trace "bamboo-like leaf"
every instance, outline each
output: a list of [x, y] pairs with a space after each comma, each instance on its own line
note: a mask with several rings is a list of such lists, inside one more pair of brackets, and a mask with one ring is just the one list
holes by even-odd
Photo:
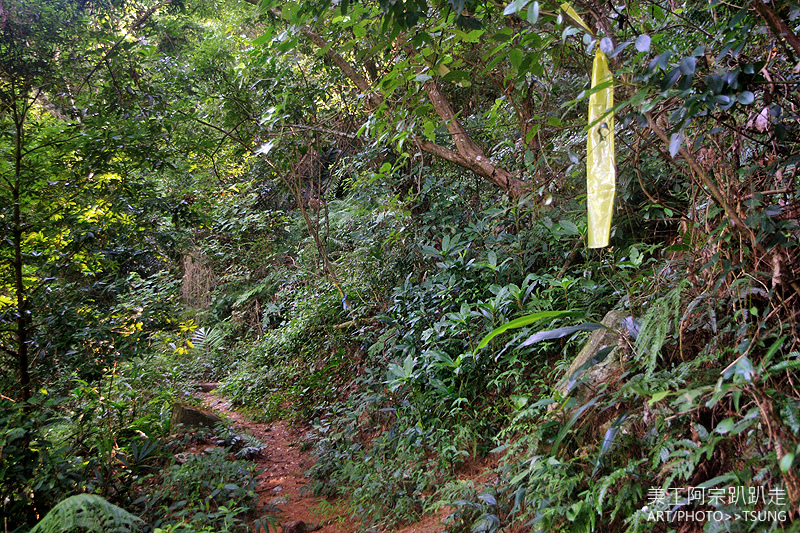
[[546, 318], [585, 317], [582, 313], [571, 311], [544, 311], [534, 314], [523, 316], [495, 329], [484, 337], [476, 347], [476, 351], [484, 347], [495, 337], [510, 329], [516, 329], [527, 326], [539, 320]]
[[551, 453], [555, 456], [558, 447], [563, 439], [572, 427], [586, 410], [590, 408], [598, 401], [598, 397], [593, 397], [585, 404], [578, 408], [570, 419], [561, 429], [554, 440]]
[[592, 322], [588, 322], [574, 326], [569, 326], [538, 332], [531, 336], [518, 347], [522, 348], [544, 340], [552, 340], [561, 338], [576, 332], [585, 331], [593, 331], [606, 327], [601, 324]]
[[611, 425], [606, 432], [604, 436], [600, 451], [598, 455], [596, 464], [592, 476], [599, 470], [603, 456], [609, 451], [622, 425], [628, 417], [629, 412], [626, 412], [617, 417], [617, 418]]

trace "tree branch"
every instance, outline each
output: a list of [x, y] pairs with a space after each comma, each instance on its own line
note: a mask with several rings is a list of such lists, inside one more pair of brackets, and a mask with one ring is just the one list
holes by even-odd
[[[223, 134], [223, 139], [227, 137], [231, 139], [243, 147], [247, 150], [252, 150], [253, 147], [240, 138], [232, 131], [228, 131], [220, 127], [196, 117], [195, 117], [190, 114], [180, 110], [176, 110], [176, 113], [187, 117], [199, 123], [200, 124], [220, 132]], [[234, 128], [234, 129], [243, 123], [245, 120], [241, 120]]]
[[[711, 195], [724, 211], [735, 227], [749, 235], [752, 244], [754, 248], [761, 253], [766, 253], [765, 249], [758, 241], [751, 228], [745, 224], [745, 223], [728, 202], [722, 192], [716, 184], [703, 170], [692, 154], [682, 145], [679, 149], [680, 155], [686, 160], [692, 172], [709, 191]], [[666, 134], [657, 124], [649, 112], [644, 114], [650, 128], [665, 144], [670, 145], [670, 140]]]
[[432, 105], [441, 119], [445, 122], [463, 162], [458, 164], [465, 167], [498, 186], [513, 198], [517, 198], [523, 195], [527, 189], [527, 185], [505, 169], [496, 165], [472, 139], [466, 130], [457, 118], [449, 102], [443, 94], [437, 82], [433, 79], [426, 82], [425, 87]]
[[383, 97], [375, 91], [371, 84], [366, 77], [362, 75], [342, 56], [331, 47], [328, 47], [328, 43], [323, 37], [315, 33], [309, 26], [304, 26], [299, 30], [304, 36], [321, 49], [326, 49], [326, 54], [358, 88], [364, 94], [367, 99], [368, 109], [373, 110], [380, 106], [383, 102]]
[[764, 20], [767, 24], [771, 32], [777, 39], [784, 38], [794, 51], [797, 56], [800, 56], [800, 39], [791, 29], [772, 9], [769, 5], [761, 0], [753, 0], [752, 5], [758, 13]]
[[317, 132], [346, 138], [351, 139], [356, 139], [359, 137], [357, 135], [350, 133], [334, 130], [320, 126], [314, 125], [290, 124], [286, 124], [285, 127], [295, 129], [305, 130]]
[[85, 85], [96, 72], [114, 50], [121, 45], [128, 36], [130, 31], [133, 31], [146, 22], [152, 14], [162, 7], [172, 2], [172, 0], [162, 0], [161, 2], [148, 10], [136, 20], [128, 31], [109, 49], [105, 52], [100, 60], [85, 77], [75, 92], [77, 96]]
[[[481, 176], [499, 187], [514, 199], [521, 196], [527, 191], [527, 185], [507, 170], [495, 164], [473, 140], [456, 117], [454, 112], [435, 80], [431, 80], [424, 85], [433, 106], [440, 118], [447, 124], [448, 130], [453, 137], [458, 153], [428, 141], [419, 140], [420, 147], [430, 154], [446, 159]], [[316, 33], [308, 26], [303, 26], [299, 32], [325, 53], [357, 87], [365, 95], [369, 109], [374, 110], [384, 102], [384, 98], [367, 78], [359, 72], [320, 35]], [[282, 14], [278, 8], [270, 10], [270, 13], [280, 18]], [[258, 6], [258, 0], [246, 0], [248, 2]]]

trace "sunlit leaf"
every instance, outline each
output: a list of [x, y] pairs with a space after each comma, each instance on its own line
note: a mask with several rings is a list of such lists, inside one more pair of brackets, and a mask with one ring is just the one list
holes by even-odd
[[559, 339], [577, 332], [585, 332], [594, 331], [605, 327], [601, 324], [588, 322], [574, 326], [568, 326], [539, 332], [531, 336], [518, 347], [521, 348], [526, 347], [541, 341]]
[[504, 15], [511, 15], [516, 13], [520, 11], [524, 8], [527, 3], [527, 0], [514, 0], [509, 4], [507, 5], [503, 12]]
[[539, 5], [538, 1], [534, 1], [528, 8], [528, 15], [527, 17], [528, 21], [531, 25], [535, 25], [538, 20], [539, 16]]
[[651, 38], [646, 34], [642, 34], [636, 39], [635, 44], [635, 48], [640, 52], [645, 52], [649, 51], [651, 43]]
[[679, 132], [671, 135], [670, 137], [669, 150], [671, 157], [675, 157], [678, 153], [680, 149], [683, 139], [683, 132]]
[[476, 348], [478, 350], [484, 347], [495, 337], [510, 329], [515, 329], [527, 326], [545, 318], [584, 317], [582, 313], [571, 311], [545, 311], [521, 317], [495, 329], [482, 339]]

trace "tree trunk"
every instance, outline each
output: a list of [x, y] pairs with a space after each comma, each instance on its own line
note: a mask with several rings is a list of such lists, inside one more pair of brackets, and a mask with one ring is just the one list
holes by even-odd
[[29, 369], [29, 356], [28, 351], [29, 343], [30, 314], [24, 282], [24, 265], [22, 253], [22, 246], [24, 229], [21, 210], [22, 166], [24, 139], [24, 109], [21, 115], [14, 105], [15, 139], [15, 162], [14, 179], [12, 189], [13, 212], [12, 231], [12, 242], [14, 253], [12, 264], [14, 275], [15, 294], [17, 302], [17, 344], [16, 348], [20, 389], [22, 400], [27, 401], [31, 396], [31, 387]]
[[764, 20], [767, 24], [770, 30], [778, 41], [784, 39], [792, 49], [797, 56], [800, 56], [800, 40], [788, 25], [772, 9], [769, 5], [761, 0], [755, 0], [751, 3], [754, 8]]

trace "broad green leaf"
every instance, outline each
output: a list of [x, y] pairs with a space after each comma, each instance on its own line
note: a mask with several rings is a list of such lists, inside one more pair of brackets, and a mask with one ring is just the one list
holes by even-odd
[[515, 486], [527, 477], [530, 473], [529, 469], [525, 469], [514, 476], [511, 480], [509, 484], [511, 486]]
[[792, 466], [794, 460], [795, 454], [793, 453], [787, 453], [780, 459], [779, 466], [783, 473], [788, 473]]
[[457, 83], [462, 85], [470, 83], [470, 77], [468, 72], [461, 70], [452, 70], [442, 77], [442, 81], [447, 82]]
[[495, 269], [497, 268], [497, 257], [496, 253], [492, 250], [490, 250], [487, 255], [487, 262], [490, 267], [490, 268]]
[[523, 158], [525, 166], [530, 166], [534, 163], [534, 159], [535, 155], [534, 152], [529, 149], [526, 149], [524, 153], [524, 158]]
[[528, 8], [528, 15], [527, 17], [528, 21], [531, 25], [535, 25], [538, 20], [539, 16], [539, 5], [538, 1], [534, 1]]
[[672, 391], [668, 390], [664, 390], [666, 391], [660, 391], [652, 395], [651, 399], [647, 403], [652, 406], [654, 404], [662, 400], [668, 396]]
[[737, 101], [742, 105], [750, 105], [754, 103], [755, 99], [754, 94], [750, 91], [744, 91], [737, 96]]
[[255, 46], [260, 46], [267, 42], [267, 41], [271, 39], [272, 35], [272, 34], [271, 30], [270, 32], [264, 34], [257, 38], [252, 41], [252, 45]]
[[426, 138], [432, 142], [435, 142], [435, 132], [436, 124], [432, 121], [425, 121], [424, 128], [424, 134]]
[[495, 497], [492, 495], [487, 493], [483, 493], [478, 496], [478, 499], [490, 505], [497, 505], [497, 501]]
[[563, 219], [559, 221], [559, 226], [564, 230], [566, 234], [576, 235], [580, 235], [581, 233], [579, 229], [575, 223], [569, 220]]
[[523, 52], [518, 48], [512, 48], [509, 52], [509, 61], [515, 68], [519, 68], [522, 63], [524, 56]]
[[685, 57], [680, 60], [679, 68], [681, 73], [687, 76], [693, 75], [695, 73], [696, 65], [696, 58], [692, 57]]
[[681, 70], [678, 66], [666, 74], [660, 83], [661, 89], [665, 91], [671, 88], [677, 82], [681, 75]]
[[556, 403], [556, 400], [552, 398], [546, 398], [539, 400], [530, 406], [530, 409], [536, 409], [542, 407], [543, 407]]
[[585, 318], [582, 313], [571, 311], [543, 311], [541, 312], [525, 316], [514, 320], [506, 324], [495, 329], [482, 339], [476, 348], [476, 351], [484, 347], [495, 337], [510, 329], [517, 329], [527, 326], [545, 318], [557, 318], [574, 317]]
[[716, 432], [723, 435], [731, 432], [735, 428], [735, 424], [732, 418], [728, 417], [719, 423], [715, 429], [715, 433]]
[[525, 139], [526, 144], [531, 142], [532, 139], [538, 134], [539, 130], [540, 129], [539, 124], [534, 124], [529, 131], [526, 136]]

